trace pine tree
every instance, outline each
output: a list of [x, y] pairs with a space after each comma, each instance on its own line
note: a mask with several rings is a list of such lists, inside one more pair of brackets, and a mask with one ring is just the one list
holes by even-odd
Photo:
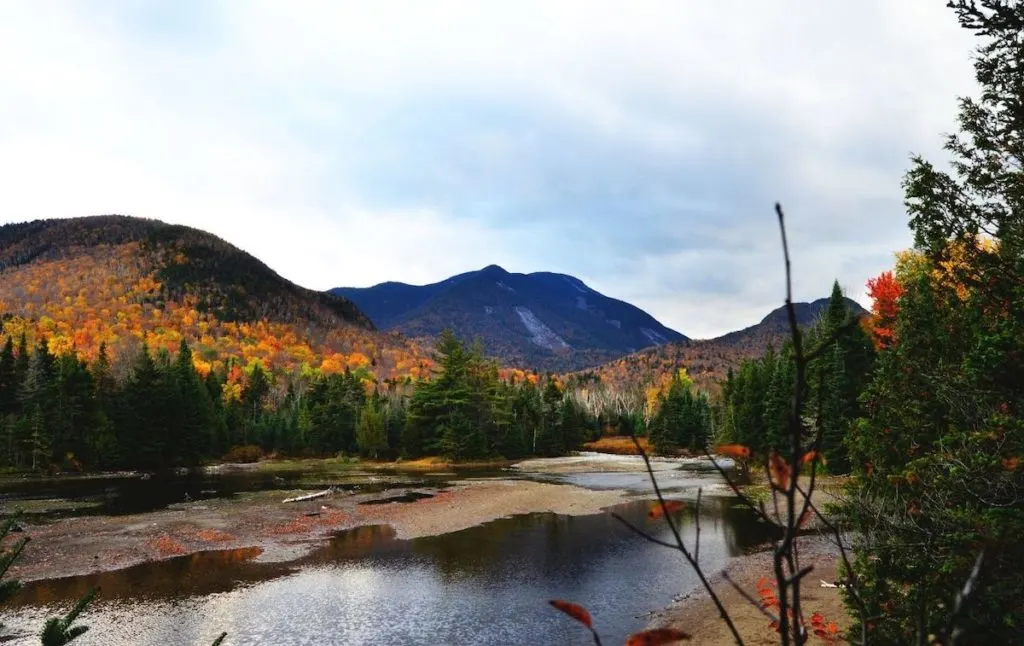
[[201, 380], [193, 362], [191, 350], [184, 339], [180, 343], [178, 352], [172, 372], [176, 389], [178, 417], [178, 431], [175, 435], [173, 453], [181, 464], [189, 466], [198, 464], [202, 458], [210, 452], [213, 444], [213, 432], [214, 409], [207, 389]]
[[8, 336], [0, 353], [0, 417], [18, 413], [18, 389], [19, 385], [12, 337]]
[[387, 432], [379, 398], [375, 396], [368, 399], [361, 412], [356, 432], [356, 440], [360, 455], [376, 459], [388, 450]]
[[822, 414], [822, 451], [830, 471], [836, 473], [849, 473], [850, 463], [845, 441], [850, 422], [848, 416], [851, 411], [844, 397], [847, 374], [842, 348], [839, 343], [834, 343], [831, 352], [825, 354], [823, 358], [828, 360], [831, 368], [823, 380], [824, 390], [821, 408]]
[[980, 37], [974, 66], [981, 95], [960, 100], [959, 132], [947, 137], [945, 147], [952, 159], [938, 167], [917, 156], [905, 178], [904, 189], [914, 240], [913, 262], [897, 263], [896, 279], [903, 291], [898, 297], [894, 341], [883, 350], [865, 396], [865, 418], [856, 425], [849, 442], [855, 478], [844, 519], [856, 537], [854, 568], [869, 615], [875, 616], [873, 638], [880, 643], [908, 643], [916, 634], [941, 636], [961, 605], [954, 602], [984, 547], [983, 573], [955, 622], [965, 644], [1017, 644], [1024, 621], [1024, 581], [1019, 573], [1024, 554], [1023, 470], [1018, 467], [1024, 451], [1024, 273], [1024, 174], [1020, 173], [1024, 155], [1024, 4], [1009, 0], [953, 0], [948, 3], [964, 28]]

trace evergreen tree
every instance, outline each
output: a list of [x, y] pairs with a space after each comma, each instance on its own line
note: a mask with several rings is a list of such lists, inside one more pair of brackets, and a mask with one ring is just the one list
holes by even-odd
[[879, 643], [907, 643], [922, 635], [942, 635], [960, 604], [954, 603], [982, 547], [986, 548], [982, 575], [955, 620], [966, 644], [1017, 644], [1024, 621], [1024, 581], [1019, 573], [1024, 554], [1023, 470], [1020, 465], [1024, 446], [1024, 290], [1024, 175], [1020, 171], [1024, 153], [1024, 73], [1024, 5], [1009, 0], [949, 1], [962, 26], [980, 37], [974, 69], [981, 88], [980, 99], [960, 99], [959, 132], [948, 137], [944, 148], [953, 158], [947, 172], [918, 157], [903, 182], [915, 250], [897, 264], [896, 279], [903, 291], [898, 297], [894, 341], [879, 353], [878, 365], [864, 398], [866, 416], [856, 425], [849, 444], [855, 479], [844, 514], [856, 537], [854, 566], [869, 615], [877, 617], [873, 634]]
[[778, 358], [770, 364], [765, 363], [765, 372], [771, 367], [772, 371], [765, 393], [763, 411], [763, 436], [751, 447], [760, 452], [766, 452], [772, 449], [780, 451], [788, 450], [789, 424], [794, 386], [796, 380], [795, 369], [791, 347], [787, 344]]
[[837, 473], [849, 473], [851, 467], [847, 449], [845, 443], [850, 421], [848, 416], [851, 412], [848, 402], [844, 397], [847, 372], [842, 349], [839, 343], [834, 343], [831, 352], [824, 354], [823, 359], [829, 360], [831, 369], [823, 379], [824, 391], [820, 396], [824, 398], [821, 404], [822, 418], [820, 422], [822, 426], [822, 451], [830, 471]]
[[98, 423], [93, 379], [85, 364], [72, 353], [67, 353], [57, 359], [54, 409], [53, 416], [52, 446], [55, 459], [69, 467], [80, 468], [80, 458], [88, 452], [86, 441]]
[[377, 459], [388, 450], [387, 432], [379, 398], [375, 396], [368, 399], [361, 412], [356, 432], [356, 440], [360, 455]]
[[19, 385], [12, 337], [8, 336], [0, 353], [0, 417], [18, 413], [18, 389]]
[[178, 428], [174, 438], [174, 445], [172, 452], [178, 463], [188, 466], [198, 464], [202, 458], [210, 452], [214, 443], [213, 432], [214, 408], [207, 389], [194, 366], [191, 350], [184, 339], [180, 343], [178, 353], [172, 371], [172, 376], [176, 389], [176, 405], [178, 412]]

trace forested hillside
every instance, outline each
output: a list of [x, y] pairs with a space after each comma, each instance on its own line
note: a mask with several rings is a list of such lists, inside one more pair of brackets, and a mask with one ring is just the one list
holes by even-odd
[[[682, 367], [701, 389], [711, 393], [717, 393], [729, 370], [737, 368], [742, 360], [758, 357], [770, 346], [780, 348], [790, 334], [784, 308], [777, 308], [764, 317], [758, 324], [711, 339], [678, 341], [640, 351], [606, 363], [596, 368], [575, 373], [572, 378], [585, 381], [598, 381], [615, 390], [642, 389], [665, 383]], [[828, 297], [808, 303], [794, 303], [798, 324], [805, 327], [811, 326], [823, 315], [829, 304]], [[844, 297], [843, 302], [848, 311], [860, 318], [866, 314], [865, 310], [854, 301]]]
[[247, 365], [257, 359], [270, 371], [287, 372], [305, 368], [333, 372], [369, 366], [381, 378], [418, 374], [430, 364], [425, 352], [398, 336], [375, 331], [366, 316], [345, 298], [302, 288], [280, 277], [256, 258], [205, 232], [152, 220], [119, 216], [105, 216], [11, 224], [0, 227], [0, 309], [3, 319], [3, 335], [17, 338], [25, 331], [30, 345], [43, 338], [56, 356], [72, 349], [85, 359], [96, 359], [100, 343], [105, 343], [115, 372], [124, 373], [123, 358], [130, 363], [142, 343], [175, 352], [183, 339], [192, 346], [196, 366], [204, 377], [210, 370], [226, 371], [231, 360]]

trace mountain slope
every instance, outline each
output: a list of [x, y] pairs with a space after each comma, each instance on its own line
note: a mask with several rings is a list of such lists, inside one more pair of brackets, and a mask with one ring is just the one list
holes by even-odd
[[368, 364], [386, 376], [422, 366], [425, 358], [417, 346], [393, 335], [378, 332], [365, 314], [348, 299], [303, 288], [284, 279], [259, 260], [215, 236], [192, 228], [125, 216], [98, 216], [11, 224], [0, 227], [0, 304], [4, 333], [18, 336], [24, 329], [30, 337], [45, 336], [55, 351], [73, 348], [89, 358], [103, 341], [116, 356], [144, 341], [153, 346], [174, 349], [183, 337], [192, 344], [197, 365], [206, 369], [223, 364], [228, 358], [259, 359], [271, 368], [294, 369], [304, 364], [333, 371]]
[[395, 330], [413, 338], [432, 339], [448, 326], [460, 337], [481, 339], [486, 353], [514, 366], [556, 371], [578, 369], [647, 347], [685, 339], [683, 335], [664, 326], [647, 313], [632, 305], [603, 295], [571, 276], [545, 272], [525, 274], [508, 272], [495, 264], [480, 270], [457, 275], [438, 283], [421, 286], [390, 282], [367, 288], [336, 288], [330, 292], [351, 299], [382, 329]]
[[[737, 367], [743, 359], [760, 356], [770, 344], [778, 349], [791, 335], [786, 308], [780, 307], [771, 312], [755, 325], [711, 339], [681, 341], [643, 350], [577, 374], [582, 378], [600, 377], [601, 382], [613, 387], [627, 388], [639, 384], [649, 384], [658, 381], [662, 376], [684, 367], [692, 378], [705, 389], [714, 390], [716, 380], [724, 378], [729, 368]], [[814, 323], [828, 305], [828, 298], [794, 304], [798, 325], [806, 327]], [[846, 304], [858, 318], [869, 313], [853, 300], [846, 298]]]

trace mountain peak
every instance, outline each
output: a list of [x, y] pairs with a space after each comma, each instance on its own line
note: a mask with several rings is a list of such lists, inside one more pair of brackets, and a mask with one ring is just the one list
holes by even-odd
[[512, 273], [493, 263], [478, 271], [466, 272], [435, 284], [419, 287], [384, 284], [368, 288], [336, 288], [330, 292], [349, 298], [363, 310], [379, 328], [394, 330], [415, 338], [435, 338], [447, 326], [463, 339], [480, 338], [488, 354], [515, 366], [556, 371], [592, 366], [640, 349], [685, 339], [683, 335], [663, 325], [647, 313], [634, 306], [595, 291], [573, 276], [550, 272]]

